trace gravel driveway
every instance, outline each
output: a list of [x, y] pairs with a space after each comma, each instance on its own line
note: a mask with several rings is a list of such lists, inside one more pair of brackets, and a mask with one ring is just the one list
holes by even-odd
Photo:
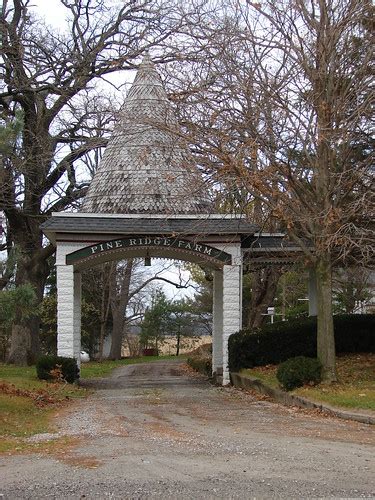
[[368, 425], [325, 417], [314, 412], [288, 408], [235, 389], [210, 386], [201, 376], [192, 374], [180, 361], [125, 366], [116, 370], [111, 378], [84, 382], [98, 390], [86, 400], [77, 402], [58, 416], [56, 434], [48, 436], [39, 436], [33, 439], [58, 438], [68, 436], [70, 445], [66, 447], [56, 446], [50, 453], [9, 456], [0, 458], [0, 498], [56, 498], [60, 499], [103, 498], [141, 499], [146, 498], [200, 499], [223, 498], [227, 499], [326, 497], [375, 497], [374, 451], [375, 437], [374, 428]]

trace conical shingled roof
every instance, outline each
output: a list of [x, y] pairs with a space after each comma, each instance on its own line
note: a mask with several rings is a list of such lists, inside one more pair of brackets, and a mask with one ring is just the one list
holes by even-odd
[[159, 75], [149, 57], [147, 55], [140, 65], [133, 84], [119, 113], [118, 120], [102, 159], [84, 200], [81, 212], [98, 213], [121, 213], [125, 214], [138, 213], [184, 214], [209, 213], [211, 205], [201, 175], [192, 161], [187, 148], [173, 131], [178, 131], [178, 124]]

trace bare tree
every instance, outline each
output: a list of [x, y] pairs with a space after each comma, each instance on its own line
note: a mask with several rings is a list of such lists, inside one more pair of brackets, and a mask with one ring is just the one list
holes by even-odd
[[284, 222], [290, 236], [300, 247], [306, 259], [316, 269], [318, 297], [318, 356], [323, 366], [323, 376], [326, 381], [336, 381], [335, 362], [335, 349], [332, 310], [332, 265], [352, 255], [367, 258], [370, 248], [369, 215], [374, 206], [374, 194], [370, 192], [371, 166], [369, 151], [370, 145], [368, 124], [370, 100], [369, 92], [370, 76], [367, 66], [371, 61], [369, 32], [364, 23], [373, 10], [368, 1], [330, 1], [311, 2], [267, 2], [264, 8], [256, 7], [264, 32], [259, 35], [253, 30], [254, 41], [261, 46], [272, 33], [271, 45], [275, 54], [281, 54], [282, 65], [275, 64], [271, 71], [263, 64], [262, 89], [268, 102], [276, 109], [275, 119], [282, 118], [282, 129], [275, 133], [257, 136], [261, 152], [261, 168], [253, 172], [244, 165], [234, 167], [237, 173], [246, 172], [243, 182], [248, 187], [256, 185], [258, 191], [275, 216]]
[[[261, 129], [261, 118], [264, 125], [265, 118], [261, 116], [260, 110], [265, 110], [264, 97], [255, 78], [256, 67], [250, 55], [254, 50], [254, 45], [239, 28], [241, 24], [238, 10], [223, 2], [219, 15], [213, 14], [210, 23], [199, 27], [198, 44], [204, 45], [203, 53], [193, 61], [167, 64], [164, 68], [165, 78], [168, 84], [171, 99], [176, 105], [182, 129], [182, 133], [191, 145], [191, 149], [197, 163], [212, 186], [212, 193], [216, 198], [216, 210], [223, 213], [228, 212], [245, 215], [267, 232], [278, 232], [281, 226], [257, 191], [239, 183], [236, 175], [230, 167], [232, 163], [246, 158], [252, 169], [257, 169], [259, 163], [257, 159], [260, 152], [256, 138]], [[246, 269], [250, 277], [246, 281], [251, 289], [249, 304], [245, 299], [244, 306], [247, 326], [251, 328], [261, 326], [265, 318], [263, 314], [266, 308], [273, 302], [281, 272], [279, 267], [273, 266], [268, 268]], [[267, 121], [272, 120], [270, 103], [268, 103]], [[195, 29], [191, 36], [197, 36]], [[272, 128], [267, 126], [271, 133]]]
[[[186, 3], [183, 9], [180, 3], [172, 0], [147, 0], [110, 3], [94, 0], [61, 0], [69, 19], [65, 28], [58, 32], [47, 26], [32, 13], [30, 0], [3, 0], [0, 23], [2, 56], [0, 62], [1, 85], [0, 90], [0, 117], [2, 125], [9, 128], [19, 119], [22, 125], [12, 144], [12, 148], [2, 159], [0, 174], [0, 210], [6, 214], [8, 230], [7, 249], [17, 246], [19, 254], [15, 281], [17, 285], [28, 282], [34, 287], [39, 301], [42, 297], [45, 280], [49, 272], [47, 259], [54, 251], [54, 246], [44, 243], [39, 226], [51, 212], [71, 207], [85, 194], [87, 185], [79, 180], [76, 170], [80, 164], [80, 159], [89, 152], [106, 144], [103, 134], [94, 135], [87, 133], [87, 115], [83, 109], [73, 121], [68, 120], [69, 111], [75, 110], [82, 101], [83, 94], [115, 71], [135, 69], [141, 56], [149, 47], [155, 47], [161, 62], [181, 56], [175, 48], [174, 37], [184, 31], [185, 23], [199, 23], [206, 10], [196, 2]], [[21, 364], [35, 358], [38, 348], [38, 317], [24, 325], [14, 324], [9, 362]], [[57, 185], [58, 199], [52, 197]]]
[[[139, 317], [140, 310], [134, 309], [134, 300], [139, 297], [140, 293], [146, 290], [149, 285], [156, 281], [160, 281], [176, 287], [180, 289], [189, 287], [190, 283], [180, 279], [173, 281], [163, 276], [164, 272], [171, 268], [174, 265], [167, 261], [155, 271], [151, 273], [144, 273], [143, 262], [140, 260], [129, 259], [126, 261], [121, 261], [117, 264], [117, 268], [116, 272], [112, 274], [111, 284], [110, 301], [113, 323], [111, 341], [111, 347], [109, 355], [109, 359], [120, 359], [123, 341], [128, 325], [135, 317]], [[136, 302], [139, 305], [138, 299]]]
[[371, 166], [373, 143], [370, 135], [372, 59], [372, 34], [374, 7], [368, 0], [266, 0], [260, 3], [233, 1], [225, 5], [221, 29], [215, 31], [212, 25], [205, 28], [205, 36], [210, 37], [204, 68], [199, 73], [206, 85], [197, 85], [194, 73], [187, 87], [187, 97], [180, 93], [176, 98], [184, 104], [187, 130], [191, 135], [194, 150], [207, 172], [213, 176], [217, 186], [232, 186], [233, 191], [248, 191], [267, 208], [268, 214], [279, 221], [279, 225], [300, 248], [305, 262], [316, 269], [318, 294], [318, 356], [323, 366], [323, 376], [326, 381], [336, 381], [332, 302], [332, 266], [340, 263], [369, 261], [374, 255], [374, 231], [370, 224], [374, 211], [373, 171]]

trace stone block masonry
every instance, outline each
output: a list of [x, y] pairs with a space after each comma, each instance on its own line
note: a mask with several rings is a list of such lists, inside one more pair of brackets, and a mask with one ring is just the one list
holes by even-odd
[[230, 335], [237, 332], [241, 329], [242, 292], [242, 267], [239, 265], [234, 265], [230, 266], [224, 266], [223, 271], [223, 330], [222, 341], [223, 363], [223, 385], [228, 385], [230, 382], [230, 377], [228, 365], [228, 340]]
[[76, 358], [78, 365], [80, 361], [79, 355], [81, 348], [81, 274], [75, 271], [73, 266], [65, 264], [65, 258], [66, 254], [84, 246], [80, 244], [63, 244], [57, 246], [56, 264], [58, 304], [57, 312], [58, 328], [58, 336], [57, 345], [58, 355], [67, 357]]
[[223, 272], [218, 270], [214, 271], [213, 292], [213, 316], [212, 349], [212, 370], [214, 375], [222, 374], [223, 364], [223, 345], [222, 341], [223, 331]]

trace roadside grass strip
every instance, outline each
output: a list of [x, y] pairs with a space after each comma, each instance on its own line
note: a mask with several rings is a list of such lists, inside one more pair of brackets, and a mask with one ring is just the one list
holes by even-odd
[[[338, 377], [338, 382], [330, 385], [322, 383], [316, 386], [305, 386], [291, 391], [291, 394], [298, 395], [319, 403], [326, 403], [333, 406], [345, 408], [371, 410], [375, 410], [375, 354], [366, 354], [355, 354], [338, 356], [336, 364]], [[268, 365], [266, 366], [241, 370], [241, 373], [257, 378], [272, 387], [279, 388], [279, 384], [276, 377], [277, 365]]]
[[[86, 397], [91, 391], [78, 385], [59, 382], [48, 382], [37, 378], [35, 366], [21, 367], [0, 363], [0, 453], [5, 453], [35, 451], [47, 451], [52, 443], [64, 445], [64, 439], [55, 439], [51, 441], [37, 442], [29, 442], [28, 438], [36, 434], [48, 433], [53, 431], [52, 420], [57, 410], [69, 404], [74, 400], [78, 398]], [[115, 361], [91, 362], [81, 365], [81, 378], [108, 377], [114, 369], [121, 366], [139, 363], [152, 362], [168, 359], [176, 359], [175, 356], [147, 356], [131, 359], [126, 359]]]
[[37, 379], [35, 367], [18, 367], [10, 365], [0, 364], [0, 453], [5, 452], [41, 448], [48, 444], [26, 443], [26, 439], [36, 434], [48, 432], [51, 430], [51, 418], [56, 410], [65, 405], [74, 398], [84, 397], [88, 391], [75, 385], [54, 382], [52, 383]]

